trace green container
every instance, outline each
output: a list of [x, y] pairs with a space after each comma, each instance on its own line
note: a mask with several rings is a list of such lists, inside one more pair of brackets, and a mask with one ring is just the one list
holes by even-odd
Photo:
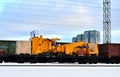
[[5, 51], [9, 54], [15, 54], [16, 52], [16, 41], [12, 41], [4, 40], [0, 40], [0, 50], [4, 50]]

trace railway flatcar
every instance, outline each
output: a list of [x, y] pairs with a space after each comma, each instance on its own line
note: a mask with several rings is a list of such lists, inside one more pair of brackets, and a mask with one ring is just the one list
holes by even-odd
[[[2, 62], [9, 63], [7, 62], [19, 63], [23, 63], [27, 62], [34, 63], [46, 63], [50, 62], [69, 63], [73, 63], [78, 62], [79, 64], [94, 63], [120, 63], [120, 44], [100, 44], [100, 45], [92, 43], [87, 43], [83, 41], [79, 42], [71, 43], [61, 43], [56, 41], [61, 39], [57, 38], [55, 38], [49, 39], [50, 38], [45, 38], [41, 35], [38, 37], [35, 36], [31, 37], [30, 41], [20, 41], [15, 43], [13, 47], [16, 53], [8, 54], [10, 53], [4, 54], [0, 54], [0, 60], [1, 64]], [[9, 50], [13, 51], [11, 50], [13, 49], [8, 49], [7, 53], [8, 52], [10, 52]], [[13, 43], [10, 45], [9, 43], [9, 47], [13, 45]], [[0, 46], [3, 47], [2, 44]]]

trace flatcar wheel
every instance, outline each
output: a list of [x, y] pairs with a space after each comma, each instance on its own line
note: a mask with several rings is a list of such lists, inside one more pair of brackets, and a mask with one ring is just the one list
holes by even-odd
[[67, 55], [66, 57], [65, 53], [58, 53], [57, 56], [57, 62], [61, 63], [65, 63], [66, 61]]
[[29, 54], [25, 54], [24, 57], [24, 62], [30, 62], [30, 55]]
[[89, 64], [97, 64], [98, 62], [99, 61], [97, 56], [91, 56], [87, 59], [89, 59], [88, 63], [89, 61]]
[[120, 56], [118, 59], [118, 65], [120, 62]]
[[16, 63], [24, 63], [24, 61], [20, 59], [16, 61], [18, 62]]
[[54, 56], [49, 57], [48, 63], [49, 62], [56, 62], [56, 56], [52, 55]]
[[78, 58], [78, 63], [81, 64], [86, 64], [87, 63], [86, 58], [87, 57], [81, 56], [79, 57]]
[[114, 58], [112, 56], [110, 59], [111, 64], [114, 64]]
[[31, 63], [37, 63], [38, 62], [37, 57], [37, 55], [31, 55], [30, 62]]
[[89, 60], [89, 64], [92, 64], [93, 63], [92, 60]]
[[4, 62], [2, 61], [4, 60], [0, 59], [0, 63]]
[[23, 58], [18, 58], [17, 61], [17, 63], [24, 63], [24, 62]]
[[119, 62], [119, 58], [117, 57], [112, 57], [111, 60], [111, 64], [116, 64], [114, 63], [118, 64]]
[[67, 57], [67, 62], [70, 63], [75, 63], [75, 59], [73, 57], [69, 57], [68, 59]]
[[92, 59], [94, 64], [97, 64], [98, 63], [98, 59], [95, 57]]
[[0, 56], [0, 63], [4, 62], [3, 61], [3, 56]]
[[35, 60], [30, 60], [30, 63], [37, 63], [37, 61]]
[[116, 62], [114, 63], [119, 64], [119, 59], [120, 58], [116, 57]]
[[66, 61], [65, 62], [66, 58], [65, 57], [61, 58], [63, 57], [59, 57], [58, 59], [57, 57], [57, 62], [61, 63], [65, 63]]
[[7, 63], [9, 62], [8, 56], [5, 56], [4, 58], [4, 62]]
[[83, 60], [78, 61], [79, 64], [86, 64], [87, 62]]
[[108, 58], [106, 58], [105, 61], [106, 64], [109, 64], [110, 63], [110, 59]]

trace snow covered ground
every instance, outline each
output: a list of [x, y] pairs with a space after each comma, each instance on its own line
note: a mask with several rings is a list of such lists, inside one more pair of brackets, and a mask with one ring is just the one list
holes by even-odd
[[[78, 63], [74, 64], [69, 64], [65, 63], [67, 64], [47, 63], [40, 63], [34, 64], [26, 63], [22, 64], [14, 63], [4, 63], [0, 64], [0, 77], [119, 77], [120, 73], [120, 67], [118, 67], [118, 65], [120, 66], [120, 64], [76, 64]], [[112, 67], [107, 67], [107, 66], [111, 66]], [[90, 66], [91, 65], [93, 66]], [[105, 67], [102, 67], [103, 66]]]

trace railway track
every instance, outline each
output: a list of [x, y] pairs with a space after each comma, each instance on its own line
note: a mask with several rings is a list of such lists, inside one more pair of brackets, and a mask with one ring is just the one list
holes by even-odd
[[55, 63], [36, 63], [32, 64], [28, 63], [21, 64], [23, 63], [2, 63], [1, 62], [0, 67], [120, 67], [120, 64], [99, 64], [101, 63], [95, 64], [78, 64], [76, 63], [74, 64], [70, 63], [72, 64], [65, 63], [61, 64]]

